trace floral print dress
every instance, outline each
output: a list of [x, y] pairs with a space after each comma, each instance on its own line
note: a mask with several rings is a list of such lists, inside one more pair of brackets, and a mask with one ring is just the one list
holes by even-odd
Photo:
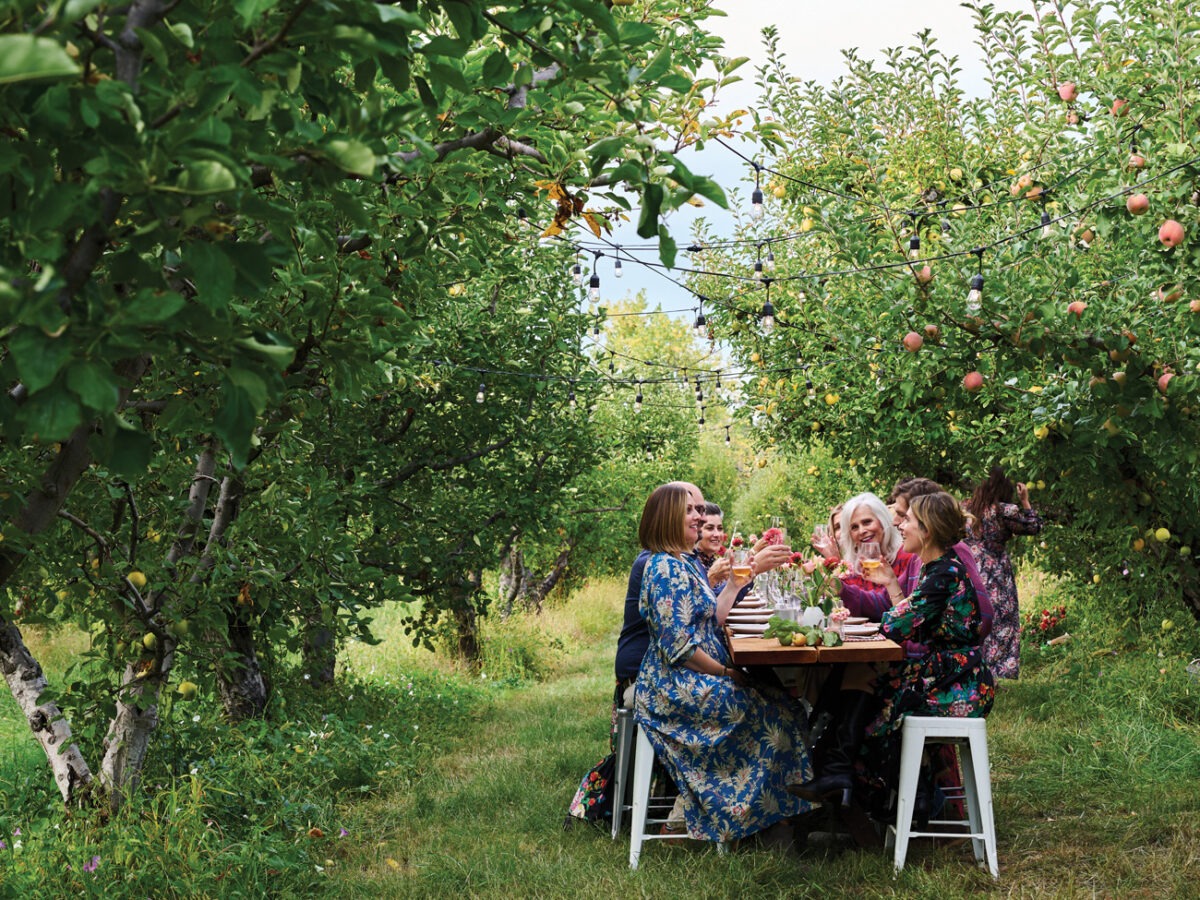
[[650, 628], [651, 646], [644, 658], [635, 689], [635, 718], [680, 790], [688, 836], [702, 841], [727, 841], [747, 836], [810, 808], [807, 803], [787, 793], [786, 785], [810, 779], [811, 768], [795, 717], [785, 699], [754, 686], [741, 687], [729, 677], [698, 673], [683, 665], [699, 648], [723, 665], [729, 664], [729, 654], [716, 619], [717, 601], [696, 564], [659, 552], [648, 560], [643, 579], [641, 610]]
[[1041, 531], [1044, 522], [1034, 509], [1025, 510], [1014, 504], [1001, 503], [991, 507], [975, 523], [967, 542], [975, 555], [982, 578], [989, 592], [994, 609], [993, 632], [984, 640], [984, 659], [997, 678], [1017, 679], [1019, 675], [1020, 611], [1013, 567], [1004, 547], [1013, 534], [1032, 535]]
[[925, 655], [890, 665], [877, 682], [876, 693], [885, 701], [881, 714], [868, 730], [868, 754], [875, 759], [869, 767], [887, 783], [898, 773], [900, 729], [904, 715], [933, 716], [985, 717], [991, 709], [995, 693], [993, 678], [982, 657], [981, 617], [975, 591], [959, 557], [952, 550], [922, 567], [919, 585], [909, 598], [900, 602], [883, 615], [881, 632], [894, 641], [910, 640], [925, 645]]

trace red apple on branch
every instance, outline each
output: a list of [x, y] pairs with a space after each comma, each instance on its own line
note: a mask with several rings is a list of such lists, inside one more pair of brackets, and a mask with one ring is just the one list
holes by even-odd
[[1078, 316], [1082, 316], [1083, 312], [1087, 309], [1088, 305], [1085, 301], [1077, 300], [1068, 304], [1068, 312]]
[[1075, 82], [1064, 82], [1058, 86], [1058, 94], [1062, 100], [1069, 103], [1073, 102], [1077, 99], [1078, 93]]
[[1185, 235], [1184, 227], [1177, 221], [1173, 219], [1169, 219], [1160, 226], [1159, 233], [1159, 239], [1162, 244], [1169, 249], [1173, 248], [1183, 242]]
[[904, 337], [902, 343], [906, 350], [910, 352], [916, 352], [923, 346], [924, 340], [921, 334], [915, 331], [910, 331]]
[[984, 380], [984, 376], [977, 371], [967, 372], [963, 379], [963, 387], [969, 392], [976, 392], [983, 386]]
[[1126, 207], [1128, 212], [1133, 215], [1138, 216], [1142, 215], [1148, 211], [1149, 205], [1149, 198], [1144, 193], [1137, 193], [1129, 196], [1126, 201]]

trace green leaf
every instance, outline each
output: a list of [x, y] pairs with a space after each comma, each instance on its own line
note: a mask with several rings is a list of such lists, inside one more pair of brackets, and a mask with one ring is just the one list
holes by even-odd
[[43, 441], [65, 440], [84, 421], [82, 409], [75, 397], [65, 390], [58, 389], [44, 392], [31, 396], [21, 408], [20, 417], [34, 436]]
[[263, 13], [271, 9], [277, 4], [278, 0], [235, 0], [234, 5], [239, 14], [244, 26], [249, 26]]
[[184, 307], [184, 299], [176, 292], [159, 292], [144, 288], [122, 310], [124, 317], [133, 325], [155, 324], [168, 320]]
[[669, 70], [672, 60], [672, 54], [669, 47], [664, 46], [650, 62], [642, 73], [639, 80], [649, 84], [654, 83]]
[[82, 361], [71, 365], [67, 371], [66, 384], [83, 402], [86, 407], [98, 412], [110, 412], [115, 408], [119, 398], [119, 386], [110, 369], [106, 366], [90, 361]]
[[483, 79], [488, 83], [506, 83], [511, 79], [513, 68], [510, 60], [502, 50], [496, 50], [488, 56], [483, 65], [482, 70]]
[[76, 75], [82, 70], [70, 57], [64, 48], [52, 39], [24, 34], [0, 35], [0, 85], [47, 78], [62, 78]]
[[336, 138], [325, 143], [323, 149], [327, 156], [344, 170], [353, 174], [369, 177], [374, 174], [376, 166], [376, 156], [370, 147], [356, 140]]
[[648, 239], [655, 237], [658, 233], [658, 218], [662, 205], [664, 194], [663, 186], [656, 184], [647, 184], [643, 192], [642, 205], [637, 232], [639, 236]]
[[226, 307], [232, 298], [235, 273], [233, 264], [219, 245], [200, 242], [186, 246], [184, 257], [190, 268], [192, 279], [198, 289], [198, 297], [203, 304], [211, 309], [221, 309]]
[[7, 341], [9, 352], [14, 360], [19, 377], [32, 395], [49, 385], [71, 356], [71, 345], [68, 340], [51, 338], [37, 328], [23, 328]]
[[116, 415], [107, 421], [119, 423], [113, 430], [111, 446], [105, 464], [115, 474], [129, 479], [143, 473], [149, 466], [154, 452], [154, 442], [150, 435], [127, 424]]
[[233, 189], [237, 186], [236, 179], [232, 171], [219, 161], [210, 159], [201, 159], [188, 162], [175, 187], [178, 192], [196, 195], [225, 192]]
[[256, 332], [254, 336], [234, 340], [236, 345], [253, 353], [265, 358], [282, 369], [290, 364], [295, 354], [295, 348], [286, 342], [282, 337], [271, 332]]
[[660, 224], [658, 234], [659, 240], [660, 258], [661, 262], [669, 269], [674, 267], [677, 254], [677, 245], [675, 241], [668, 232], [667, 227]]

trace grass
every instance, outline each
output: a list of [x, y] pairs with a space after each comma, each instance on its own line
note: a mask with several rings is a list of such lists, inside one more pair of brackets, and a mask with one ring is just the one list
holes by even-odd
[[[733, 897], [1191, 897], [1200, 878], [1200, 689], [1183, 668], [1193, 654], [1178, 646], [1160, 658], [1155, 645], [1114, 649], [1082, 628], [1063, 646], [1025, 652], [1021, 681], [1004, 685], [988, 727], [1002, 878], [996, 883], [974, 865], [969, 847], [914, 844], [905, 871], [895, 878], [883, 851], [791, 855], [749, 848], [721, 857], [705, 845], [650, 843], [637, 873], [628, 871], [628, 844], [584, 825], [562, 830], [566, 807], [582, 774], [606, 752], [612, 660], [624, 593], [623, 583], [596, 581], [536, 619], [519, 616], [484, 626], [489, 655], [482, 675], [470, 675], [404, 639], [399, 608], [381, 611], [374, 626], [384, 643], [347, 648], [347, 676], [329, 693], [287, 690], [272, 722], [225, 727], [202, 706], [177, 704], [164, 710], [165, 725], [147, 774], [154, 788], [105, 829], [62, 816], [39, 752], [10, 715], [0, 716], [0, 732], [15, 749], [0, 758], [0, 835], [11, 848], [0, 853], [0, 894], [111, 896], [551, 897], [676, 896]], [[72, 635], [55, 635], [46, 649], [68, 660]], [[1061, 590], [1049, 579], [1025, 583], [1026, 596]], [[25, 826], [22, 853], [11, 852], [14, 828]], [[1073, 608], [1072, 627], [1101, 614]], [[95, 855], [103, 862], [86, 878], [80, 870]]]
[[[1026, 654], [1023, 678], [1003, 687], [989, 726], [1001, 869], [998, 883], [974, 866], [969, 847], [914, 844], [905, 870], [894, 878], [889, 857], [880, 851], [792, 856], [745, 849], [725, 858], [691, 842], [647, 845], [638, 872], [627, 870], [628, 843], [585, 826], [561, 830], [566, 806], [580, 777], [605, 752], [615, 626], [620, 620], [622, 584], [595, 583], [543, 618], [542, 629], [557, 634], [566, 650], [553, 679], [504, 689], [486, 717], [400, 796], [368, 801], [361, 814], [374, 823], [377, 842], [356, 847], [335, 879], [338, 895], [350, 897], [431, 897], [452, 893], [473, 897], [753, 896], [960, 897], [1191, 897], [1200, 875], [1200, 718], [1196, 706], [1198, 685], [1184, 673], [1182, 657], [1165, 662], [1147, 651], [1101, 652], [1084, 640]], [[1022, 585], [1028, 597], [1053, 586], [1039, 577]]]

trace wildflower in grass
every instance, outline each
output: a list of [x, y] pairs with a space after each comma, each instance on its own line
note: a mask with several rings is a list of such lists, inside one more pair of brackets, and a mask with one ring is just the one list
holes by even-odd
[[100, 863], [100, 858], [98, 855], [94, 855], [89, 862], [84, 864], [83, 871], [87, 873], [92, 873], [97, 869]]
[[348, 830], [343, 827], [339, 829], [339, 838], [345, 837], [349, 834]]

